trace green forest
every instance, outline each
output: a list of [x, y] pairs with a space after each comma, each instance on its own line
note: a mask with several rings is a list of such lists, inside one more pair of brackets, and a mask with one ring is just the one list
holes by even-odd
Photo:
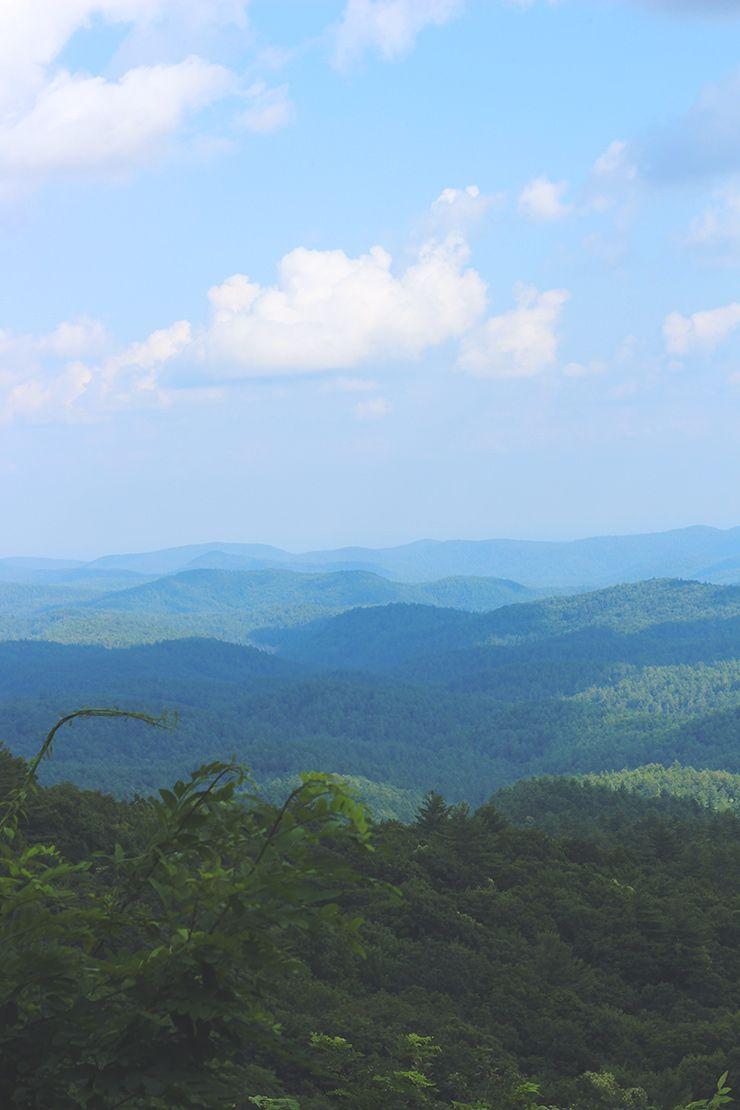
[[[582, 594], [530, 599], [488, 610], [393, 600], [292, 617], [284, 606], [277, 624], [259, 624], [273, 604], [248, 608], [242, 573], [218, 572], [212, 598], [172, 578], [120, 590], [128, 647], [33, 637], [0, 640], [0, 1039], [0, 1105], [23, 1107], [262, 1107], [280, 1110], [451, 1108], [458, 1110], [679, 1110], [726, 1106], [740, 1084], [740, 588], [661, 579]], [[197, 634], [157, 640], [156, 611], [165, 595], [177, 621], [221, 622], [229, 610], [252, 632], [235, 642]], [[10, 620], [25, 606], [34, 620], [48, 600], [48, 586], [34, 582], [4, 593]], [[310, 575], [309, 592], [350, 603], [357, 581], [320, 583]], [[157, 602], [136, 616], [150, 631], [137, 643], [129, 600], [143, 593]], [[72, 718], [37, 759], [41, 737], [65, 714]], [[88, 591], [83, 607], [99, 612]]]
[[531, 776], [615, 772], [655, 763], [740, 773], [740, 588], [659, 580], [586, 594], [515, 604], [484, 613], [405, 603], [362, 607], [293, 628], [263, 630], [258, 647], [199, 637], [112, 649], [96, 645], [22, 641], [0, 642], [0, 737], [19, 755], [30, 756], [49, 721], [77, 706], [110, 705], [171, 716], [171, 727], [153, 736], [143, 725], [80, 724], [73, 746], [62, 748], [43, 770], [45, 782], [68, 780], [123, 796], [154, 791], [205, 760], [236, 755], [266, 789], [276, 789], [302, 770], [317, 768], [357, 778], [364, 798], [385, 815], [407, 818], [426, 790], [440, 790], [450, 801], [480, 805], [499, 788]]
[[[157, 799], [126, 802], [68, 785], [38, 788], [22, 760], [0, 752], [0, 939], [4, 956], [0, 976], [0, 1097], [3, 1106], [262, 1107], [309, 1110], [425, 1107], [464, 1110], [597, 1110], [719, 1107], [730, 1100], [731, 1077], [740, 1070], [739, 949], [740, 823], [702, 775], [692, 799], [684, 771], [662, 770], [661, 779], [677, 788], [654, 794], [655, 767], [624, 781], [544, 780], [511, 788], [474, 810], [430, 792], [409, 822], [371, 820], [341, 779], [306, 774], [280, 803], [261, 798], [237, 765], [214, 763], [161, 791]], [[55, 743], [74, 744], [73, 733], [59, 734]]]

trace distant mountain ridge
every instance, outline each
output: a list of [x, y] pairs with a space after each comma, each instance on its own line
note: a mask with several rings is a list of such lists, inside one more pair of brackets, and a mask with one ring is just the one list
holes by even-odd
[[0, 580], [62, 580], [68, 573], [84, 571], [97, 574], [124, 572], [159, 576], [191, 569], [236, 570], [286, 569], [311, 573], [346, 570], [363, 570], [401, 582], [421, 582], [456, 576], [494, 577], [513, 580], [533, 589], [591, 589], [654, 577], [694, 578], [705, 581], [740, 582], [740, 526], [725, 530], [704, 526], [695, 526], [671, 531], [632, 535], [598, 536], [574, 541], [480, 540], [421, 540], [395, 547], [377, 548], [355, 547], [292, 553], [270, 545], [211, 542], [140, 553], [107, 555], [87, 563], [25, 559], [0, 560]]
[[255, 629], [298, 625], [355, 608], [404, 602], [481, 612], [537, 598], [541, 593], [504, 579], [455, 577], [428, 583], [399, 583], [366, 571], [337, 571], [312, 574], [285, 569], [250, 571], [193, 569], [152, 579], [142, 578], [127, 570], [98, 569], [82, 588], [74, 577], [54, 586], [45, 583], [15, 584], [0, 582], [0, 639], [42, 639], [68, 643], [98, 643], [111, 647], [185, 637], [208, 636], [240, 643], [249, 642]]
[[578, 655], [587, 658], [598, 642], [599, 655], [618, 656], [624, 642], [633, 654], [644, 639], [651, 639], [651, 650], [657, 657], [668, 652], [680, 656], [713, 646], [724, 657], [740, 653], [740, 586], [715, 586], [696, 582], [668, 579], [612, 587], [592, 593], [534, 601], [478, 613], [399, 603], [370, 609], [355, 609], [299, 627], [267, 630], [254, 637], [286, 658], [333, 670], [385, 671], [414, 664], [414, 677], [446, 682], [465, 675], [469, 683], [485, 662], [504, 654], [538, 660], [545, 644], [548, 655], [560, 653], [564, 659]]

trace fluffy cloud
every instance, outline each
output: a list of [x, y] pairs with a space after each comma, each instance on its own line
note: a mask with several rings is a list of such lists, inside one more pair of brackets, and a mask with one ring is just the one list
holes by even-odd
[[163, 140], [179, 132], [188, 117], [217, 100], [237, 91], [236, 78], [226, 69], [195, 56], [167, 64], [130, 65], [116, 81], [90, 73], [73, 73], [55, 64], [73, 34], [88, 27], [94, 17], [125, 26], [133, 34], [164, 26], [203, 28], [208, 23], [244, 23], [247, 0], [7, 0], [0, 7], [0, 170], [8, 180], [40, 178], [53, 171], [118, 170], [136, 165], [161, 149]]
[[386, 61], [399, 58], [411, 50], [419, 33], [429, 26], [442, 26], [460, 14], [464, 6], [464, 0], [348, 0], [341, 20], [334, 34], [334, 61], [338, 68], [346, 70], [369, 50], [377, 50]]
[[681, 356], [697, 352], [710, 352], [731, 335], [740, 325], [740, 303], [735, 302], [718, 308], [696, 312], [690, 316], [684, 316], [677, 312], [670, 314], [664, 321], [663, 330], [667, 352], [672, 355]]
[[554, 221], [560, 219], [569, 214], [571, 206], [563, 203], [562, 199], [567, 189], [567, 182], [554, 182], [544, 177], [539, 177], [527, 184], [520, 194], [518, 203], [520, 213], [529, 219], [536, 221]]
[[211, 65], [197, 58], [191, 58], [177, 65], [142, 67], [130, 70], [117, 82], [109, 82], [100, 77], [82, 77], [63, 72], [55, 76], [40, 92], [31, 110], [14, 122], [0, 127], [0, 166], [11, 176], [40, 176], [50, 171], [120, 170], [136, 165], [161, 149], [161, 142], [179, 128], [188, 112], [204, 107], [233, 89], [231, 73], [219, 66]]
[[533, 287], [519, 286], [516, 290], [516, 307], [504, 314], [492, 317], [462, 341], [459, 366], [479, 378], [519, 378], [535, 376], [554, 363], [557, 355], [558, 343], [557, 327], [565, 304], [570, 297], [567, 290], [552, 290], [542, 293]]
[[203, 359], [238, 377], [306, 373], [355, 367], [373, 359], [410, 359], [441, 343], [463, 335], [485, 311], [486, 287], [478, 272], [467, 266], [469, 251], [464, 239], [452, 234], [444, 240], [425, 243], [415, 260], [399, 275], [393, 273], [391, 256], [378, 245], [355, 259], [340, 250], [321, 251], [297, 248], [280, 260], [278, 284], [266, 288], [238, 273], [209, 292], [213, 318], [199, 345]]

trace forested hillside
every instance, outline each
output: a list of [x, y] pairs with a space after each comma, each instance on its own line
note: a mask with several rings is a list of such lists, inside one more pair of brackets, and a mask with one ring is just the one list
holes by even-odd
[[[179, 715], [171, 730], [154, 736], [134, 724], [114, 733], [104, 722], [81, 726], [74, 751], [62, 751], [45, 774], [121, 793], [152, 790], [200, 760], [234, 752], [250, 764], [260, 782], [283, 781], [308, 766], [361, 777], [367, 797], [383, 798], [381, 812], [407, 814], [421, 792], [437, 788], [454, 801], [482, 802], [497, 789], [526, 776], [614, 771], [661, 762], [740, 773], [740, 589], [657, 581], [587, 595], [514, 605], [484, 614], [414, 605], [394, 605], [357, 609], [300, 630], [272, 630], [264, 635], [277, 654], [215, 640], [184, 640], [120, 649], [24, 642], [0, 644], [0, 736], [17, 752], [28, 755], [44, 722], [72, 705], [109, 704]], [[394, 811], [392, 790], [402, 791]]]
[[538, 597], [538, 591], [529, 590], [515, 582], [490, 578], [452, 578], [420, 584], [401, 584], [368, 572], [357, 571], [311, 574], [282, 570], [240, 571], [195, 569], [151, 580], [136, 574], [133, 586], [130, 574], [102, 569], [92, 572], [78, 572], [64, 584], [0, 584], [0, 636], [70, 643], [98, 643], [108, 646], [124, 646], [192, 636], [206, 636], [243, 643], [252, 641], [254, 631], [272, 626], [291, 627], [358, 606], [381, 606], [396, 602], [411, 602], [483, 612]]
[[[385, 822], [368, 829], [339, 784], [308, 778], [282, 807], [232, 792], [237, 771], [216, 765], [151, 802], [124, 803], [64, 785], [29, 793], [14, 835], [0, 840], [0, 883], [8, 912], [0, 920], [3, 955], [0, 1000], [7, 1018], [0, 1032], [0, 1099], [8, 1106], [123, 1105], [151, 1108], [244, 1105], [303, 1110], [405, 1110], [409, 1107], [488, 1110], [686, 1110], [692, 1098], [711, 1098], [721, 1073], [740, 1073], [740, 943], [735, 912], [740, 893], [740, 828], [736, 817], [667, 797], [654, 798], [590, 782], [555, 780], [501, 794], [475, 812], [430, 794], [410, 823]], [[6, 822], [25, 769], [0, 751], [0, 819]], [[51, 949], [38, 930], [14, 927], [24, 912], [55, 935]], [[60, 853], [47, 858], [38, 844], [56, 844]], [[76, 732], [57, 737], [64, 748], [76, 744]], [[561, 827], [542, 832], [554, 813]], [[69, 869], [94, 855], [88, 870]]]

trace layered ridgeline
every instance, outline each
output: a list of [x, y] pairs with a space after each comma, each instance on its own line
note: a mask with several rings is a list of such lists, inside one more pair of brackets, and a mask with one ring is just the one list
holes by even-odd
[[280, 569], [251, 571], [195, 569], [131, 584], [131, 575], [120, 577], [121, 572], [102, 570], [94, 574], [79, 572], [75, 584], [0, 583], [0, 637], [48, 640], [65, 643], [98, 643], [107, 646], [124, 646], [192, 636], [214, 637], [238, 643], [249, 642], [255, 630], [273, 626], [292, 626], [361, 606], [376, 606], [402, 602], [480, 611], [536, 598], [541, 591], [530, 590], [513, 581], [491, 578], [451, 578], [419, 584], [398, 583], [364, 570], [311, 574]]
[[569, 542], [524, 541], [500, 539], [484, 540], [420, 541], [396, 547], [380, 549], [355, 547], [295, 554], [265, 544], [208, 543], [142, 553], [108, 555], [88, 563], [39, 559], [0, 559], [0, 581], [64, 582], [95, 576], [119, 574], [161, 576], [192, 569], [247, 571], [281, 568], [307, 572], [354, 570], [369, 571], [398, 581], [419, 582], [456, 576], [495, 577], [515, 580], [534, 588], [586, 589], [654, 577], [685, 577], [720, 583], [740, 582], [740, 528], [724, 530], [706, 527], [693, 527], [667, 532], [637, 535], [596, 537]]
[[313, 767], [355, 776], [379, 813], [409, 815], [421, 792], [431, 788], [478, 805], [499, 788], [526, 776], [617, 771], [657, 762], [740, 773], [740, 588], [657, 580], [578, 596], [519, 604], [480, 614], [404, 603], [362, 608], [292, 629], [266, 629], [259, 635], [268, 651], [210, 640], [185, 640], [120, 649], [25, 642], [0, 644], [0, 736], [17, 752], [28, 755], [47, 722], [72, 706], [98, 704], [179, 713], [177, 727], [154, 735], [132, 725], [114, 731], [99, 723], [79, 726], [75, 747], [60, 750], [45, 774], [123, 793], [150, 790], [199, 762], [234, 752], [251, 766], [260, 783], [284, 785], [298, 770]]

